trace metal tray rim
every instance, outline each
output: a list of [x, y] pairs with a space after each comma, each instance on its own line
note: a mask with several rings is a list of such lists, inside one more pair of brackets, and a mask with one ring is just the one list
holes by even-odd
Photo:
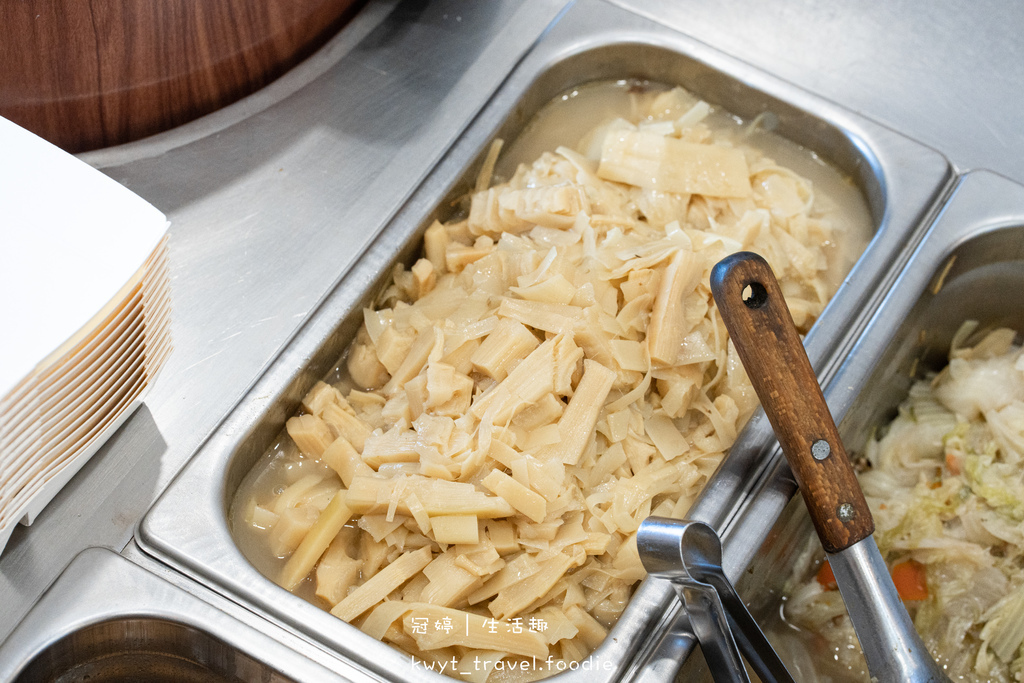
[[[870, 380], [892, 347], [899, 342], [900, 325], [891, 322], [905, 320], [929, 293], [936, 294], [941, 287], [945, 269], [961, 247], [993, 233], [1009, 229], [1024, 229], [1024, 186], [992, 171], [980, 169], [963, 174], [879, 306], [874, 311], [855, 343], [853, 350], [844, 360], [824, 393], [841, 431], [845, 431], [842, 420], [858, 402], [865, 391], [870, 391]], [[753, 561], [762, 554], [763, 542], [776, 526], [790, 502], [797, 496], [798, 487], [781, 453], [776, 453], [771, 462], [771, 472], [737, 516], [732, 526], [724, 531], [724, 549], [726, 571], [733, 580], [739, 582]]]
[[[76, 631], [121, 618], [144, 619], [167, 621], [204, 633], [288, 676], [298, 676], [300, 680], [344, 681], [348, 679], [326, 669], [266, 635], [107, 549], [89, 548], [78, 555], [47, 591], [22, 622], [0, 646], [0, 680], [11, 680], [38, 656], [62, 638]], [[358, 679], [357, 673], [353, 671], [349, 673]]]
[[[868, 150], [886, 198], [879, 233], [868, 248], [903, 254], [903, 240], [913, 241], [916, 227], [941, 197], [952, 172], [948, 162], [936, 152], [720, 53], [679, 33], [621, 9], [593, 0], [577, 3], [520, 64], [485, 109], [355, 267], [348, 273], [172, 484], [145, 517], [136, 536], [143, 550], [258, 612], [267, 613], [323, 645], [336, 648], [367, 666], [385, 657], [387, 669], [399, 661], [394, 650], [376, 641], [358, 644], [360, 654], [344, 643], [362, 635], [297, 597], [286, 594], [252, 568], [237, 550], [224, 524], [216, 523], [198, 538], [171, 508], [185, 509], [206, 525], [226, 508], [225, 472], [236, 449], [252, 428], [275, 405], [277, 397], [334, 327], [333, 311], [346, 307], [352, 298], [338, 292], [364, 288], [375, 280], [384, 242], [410, 236], [444, 190], [445, 180], [453, 168], [460, 176], [465, 164], [499, 124], [509, 107], [504, 100], [517, 100], [539, 73], [570, 54], [567, 50], [600, 43], [622, 42], [623, 37], [672, 50], [765, 93], [804, 110], [838, 128]], [[603, 645], [591, 656], [601, 662], [616, 661], [616, 669], [636, 658], [640, 645], [632, 641], [652, 628], [661, 628], [648, 618], [629, 620], [624, 616]], [[660, 615], [669, 622], [674, 595], [663, 582], [646, 581], [636, 592], [627, 612]], [[593, 31], [590, 38], [550, 47], [559, 33], [586, 33], [588, 23], [607, 14], [628, 17], [634, 29]], [[829, 348], [851, 332], [839, 329], [830, 336], [817, 331], [807, 337], [812, 358], [825, 359]], [[872, 269], [859, 262], [847, 280], [869, 280], [884, 288], [889, 269], [876, 264]], [[714, 509], [710, 490], [694, 514], [721, 525], [731, 510]], [[856, 293], [847, 287], [829, 309], [862, 305], [878, 290]], [[766, 443], [764, 420], [748, 442]], [[588, 678], [607, 680], [618, 673], [587, 673]], [[415, 680], [438, 680], [417, 670]], [[216, 561], [230, 568], [213, 568]], [[908, 170], [908, 159], [918, 165]], [[268, 595], [278, 604], [270, 607]], [[583, 28], [571, 25], [574, 18]]]

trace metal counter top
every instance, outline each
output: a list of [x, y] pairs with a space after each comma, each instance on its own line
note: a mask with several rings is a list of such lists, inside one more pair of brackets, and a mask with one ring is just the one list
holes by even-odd
[[145, 403], [92, 459], [31, 526], [17, 528], [0, 560], [0, 640], [7, 636], [41, 594], [78, 552], [91, 545], [123, 550], [146, 510], [378, 231], [399, 208], [564, 4], [564, 0], [513, 2], [382, 0], [372, 3], [320, 52], [261, 92], [205, 118], [148, 140], [82, 156], [162, 210], [171, 222], [169, 246], [174, 352]]
[[1024, 178], [1024, 128], [1021, 124], [1022, 87], [1024, 83], [1024, 43], [1019, 36], [1024, 20], [1024, 5], [1006, 0], [981, 0], [968, 7], [954, 0], [937, 0], [924, 6], [907, 0], [863, 0], [851, 3], [830, 3], [811, 0], [704, 2], [697, 0], [618, 0], [620, 4], [685, 33], [941, 151], [963, 171], [986, 168], [1020, 181]]
[[[84, 157], [158, 207], [172, 220], [170, 246], [175, 352], [145, 404], [86, 466], [31, 527], [17, 529], [0, 560], [0, 641], [5, 637], [72, 558], [88, 545], [124, 550], [145, 511], [382, 226], [394, 214], [529, 47], [568, 2], [564, 0], [376, 0], [320, 52], [263, 91], [210, 116], [164, 135]], [[982, 0], [967, 12], [952, 0], [931, 3], [926, 17], [911, 2], [872, 0], [850, 5], [794, 0], [766, 3], [743, 0], [726, 5], [695, 0], [619, 0], [614, 3], [643, 14], [940, 150], [962, 170], [987, 167], [1024, 183], [1024, 137], [1018, 125], [1019, 91], [1024, 81], [1024, 46], [1014, 34], [1024, 23], [1024, 7], [1004, 0]]]

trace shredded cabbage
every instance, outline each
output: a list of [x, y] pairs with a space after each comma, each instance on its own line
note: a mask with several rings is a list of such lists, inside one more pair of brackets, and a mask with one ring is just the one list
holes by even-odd
[[[940, 373], [916, 384], [883, 435], [869, 443], [864, 452], [870, 468], [859, 476], [876, 521], [876, 542], [890, 566], [910, 559], [925, 565], [929, 597], [905, 603], [928, 649], [954, 681], [1021, 681], [1024, 664], [1024, 474], [1020, 463], [1024, 437], [1024, 352], [1013, 343], [1015, 332], [1002, 328], [990, 332], [974, 345], [964, 346], [978, 325], [968, 321], [957, 335], [948, 366]], [[783, 617], [800, 634], [794, 642], [792, 628], [784, 637], [784, 651], [800, 647], [820, 650], [822, 636], [828, 644], [829, 658], [812, 658], [816, 680], [870, 680], [853, 629], [837, 592], [810, 578], [797, 583], [788, 594]], [[800, 575], [806, 577], [821, 559], [820, 549], [801, 563]], [[806, 671], [808, 657], [794, 659]]]

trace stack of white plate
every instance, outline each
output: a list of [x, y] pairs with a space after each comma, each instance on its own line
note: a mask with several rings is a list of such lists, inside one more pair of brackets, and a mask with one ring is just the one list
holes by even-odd
[[170, 353], [170, 307], [167, 262], [166, 218], [155, 208], [102, 173], [8, 121], [0, 118], [0, 552], [4, 548], [17, 522], [29, 524], [141, 402]]

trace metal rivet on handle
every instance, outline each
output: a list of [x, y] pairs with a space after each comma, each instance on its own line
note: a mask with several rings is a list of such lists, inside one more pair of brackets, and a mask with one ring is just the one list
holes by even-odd
[[853, 520], [856, 514], [854, 506], [849, 503], [843, 503], [837, 507], [837, 515], [840, 520], [845, 523]]
[[820, 439], [811, 444], [811, 453], [815, 460], [821, 461], [826, 459], [831, 454], [831, 448], [827, 441]]

